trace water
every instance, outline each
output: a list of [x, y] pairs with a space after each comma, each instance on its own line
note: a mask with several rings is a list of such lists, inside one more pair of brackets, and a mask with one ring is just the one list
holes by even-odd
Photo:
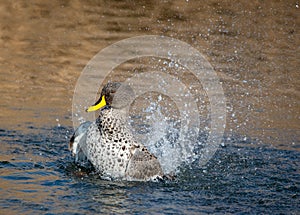
[[[157, 182], [123, 182], [102, 180], [92, 173], [88, 175], [82, 173], [74, 164], [65, 144], [65, 134], [72, 128], [55, 127], [51, 129], [30, 128], [28, 135], [13, 131], [1, 130], [1, 137], [6, 137], [1, 143], [0, 177], [1, 181], [0, 189], [2, 194], [0, 200], [1, 214], [83, 214], [106, 213], [134, 213], [149, 214], [164, 213], [189, 214], [226, 212], [231, 213], [267, 213], [271, 211], [278, 213], [287, 213], [294, 214], [298, 213], [299, 197], [299, 151], [281, 150], [265, 145], [259, 145], [253, 140], [244, 141], [241, 137], [231, 138], [226, 138], [225, 145], [218, 150], [215, 156], [205, 167], [201, 168], [195, 164], [181, 167], [181, 171], [175, 181]], [[35, 134], [37, 129], [41, 133]]]
[[[195, 1], [86, 1], [36, 1], [0, 2], [0, 9], [0, 165], [0, 214], [79, 214], [116, 213], [154, 214], [251, 213], [299, 214], [300, 177], [299, 162], [300, 147], [299, 70], [299, 3], [295, 1], [280, 1], [238, 2], [234, 4], [230, 1], [217, 2], [208, 0], [203, 2]], [[199, 133], [196, 139], [193, 159], [183, 158], [186, 163], [179, 166], [177, 180], [155, 183], [106, 181], [89, 171], [75, 166], [67, 146], [72, 131], [72, 99], [76, 82], [81, 72], [90, 59], [102, 49], [123, 39], [135, 36], [152, 34], [169, 36], [184, 41], [203, 53], [220, 78], [226, 99], [226, 124], [224, 137], [218, 150], [207, 164], [200, 166], [197, 153], [206, 142], [211, 122], [207, 95], [202, 86], [193, 79], [185, 68], [165, 59], [136, 59], [125, 63], [115, 70], [115, 77], [122, 82], [137, 71], [161, 70], [173, 75], [182, 75], [181, 80], [198, 98], [197, 103], [200, 120]], [[159, 156], [167, 173], [178, 167], [178, 162], [168, 162], [173, 156], [174, 141], [178, 140], [177, 131], [179, 125], [176, 121], [177, 112], [158, 110], [152, 100], [153, 111], [149, 109], [145, 117], [133, 118], [133, 123], [138, 124], [136, 133], [148, 143], [148, 147]], [[145, 106], [135, 105], [138, 110], [148, 110]], [[165, 101], [175, 107], [171, 99]], [[166, 130], [167, 136], [162, 136], [161, 132]], [[146, 123], [152, 123], [154, 127], [149, 127]], [[159, 120], [167, 117], [169, 121]]]

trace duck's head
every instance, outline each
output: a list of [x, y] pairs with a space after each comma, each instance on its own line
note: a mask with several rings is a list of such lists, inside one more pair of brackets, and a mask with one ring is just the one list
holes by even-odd
[[118, 82], [108, 82], [103, 88], [101, 92], [101, 95], [98, 101], [93, 105], [89, 107], [86, 111], [89, 112], [95, 111], [100, 109], [103, 107], [108, 106], [112, 108], [119, 109], [121, 109], [127, 106], [131, 100], [134, 94], [133, 91], [130, 86], [126, 85], [127, 84], [122, 84]]

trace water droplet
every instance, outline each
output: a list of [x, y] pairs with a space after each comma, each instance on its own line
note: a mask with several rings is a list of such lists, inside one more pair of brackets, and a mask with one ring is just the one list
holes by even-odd
[[158, 101], [159, 103], [162, 99], [162, 96], [160, 94], [158, 97]]

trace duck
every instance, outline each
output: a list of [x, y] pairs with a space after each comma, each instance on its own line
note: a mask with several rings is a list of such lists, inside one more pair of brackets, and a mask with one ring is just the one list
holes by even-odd
[[126, 113], [126, 109], [130, 100], [128, 96], [132, 95], [133, 91], [130, 86], [122, 84], [119, 82], [108, 82], [102, 89], [100, 97], [97, 102], [86, 110], [88, 112], [99, 111], [99, 115], [95, 122], [86, 122], [81, 124], [76, 130], [70, 139], [69, 144], [69, 148], [75, 158], [75, 162], [82, 165], [91, 164], [96, 171], [103, 178], [113, 180], [146, 181], [160, 179], [164, 178], [163, 170], [156, 156], [151, 153], [144, 145], [134, 138], [134, 136], [129, 127]]

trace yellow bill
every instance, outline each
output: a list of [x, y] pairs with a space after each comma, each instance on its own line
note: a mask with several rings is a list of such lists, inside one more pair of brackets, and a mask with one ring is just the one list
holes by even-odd
[[98, 110], [103, 107], [106, 106], [105, 96], [103, 95], [101, 99], [102, 100], [100, 100], [94, 105], [89, 107], [89, 108], [85, 111], [90, 112]]

